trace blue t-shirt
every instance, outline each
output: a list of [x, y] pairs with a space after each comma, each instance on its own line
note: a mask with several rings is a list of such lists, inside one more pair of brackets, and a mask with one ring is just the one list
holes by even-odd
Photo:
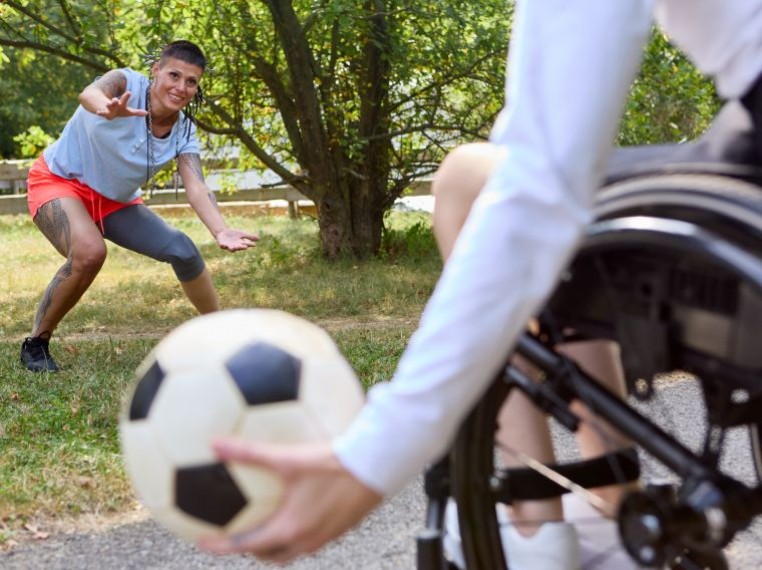
[[[44, 158], [51, 172], [64, 178], [77, 180], [104, 196], [126, 204], [142, 194], [140, 187], [146, 183], [147, 167], [149, 159], [148, 136], [153, 137], [154, 161], [150, 169], [152, 174], [174, 159], [176, 154], [199, 153], [195, 125], [181, 112], [169, 135], [161, 139], [149, 134], [144, 116], [120, 117], [109, 120], [89, 112], [80, 105], [65, 127], [60, 137], [44, 151]], [[133, 70], [125, 68], [120, 70], [127, 77], [127, 90], [131, 93], [128, 103], [131, 108], [145, 109], [148, 83], [148, 77]]]

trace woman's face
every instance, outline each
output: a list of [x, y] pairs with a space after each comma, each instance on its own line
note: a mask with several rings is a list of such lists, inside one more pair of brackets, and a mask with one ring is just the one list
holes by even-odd
[[198, 84], [203, 72], [200, 67], [175, 58], [167, 58], [162, 62], [157, 62], [152, 66], [153, 83], [152, 92], [159, 99], [155, 102], [152, 97], [152, 104], [159, 106], [171, 112], [176, 112], [184, 108], [193, 98], [198, 88]]

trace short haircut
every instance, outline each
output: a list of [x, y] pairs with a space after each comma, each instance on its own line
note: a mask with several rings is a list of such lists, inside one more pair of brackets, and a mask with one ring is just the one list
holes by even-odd
[[178, 59], [187, 63], [200, 67], [202, 71], [206, 69], [206, 58], [200, 48], [192, 42], [185, 40], [177, 40], [168, 44], [162, 49], [159, 62], [163, 65], [165, 59], [170, 58]]

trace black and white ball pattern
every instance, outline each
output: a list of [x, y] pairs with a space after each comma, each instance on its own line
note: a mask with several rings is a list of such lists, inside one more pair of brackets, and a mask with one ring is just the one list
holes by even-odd
[[140, 366], [120, 420], [120, 438], [125, 466], [138, 496], [156, 519], [181, 536], [194, 540], [202, 535], [234, 533], [254, 526], [272, 513], [279, 503], [283, 487], [276, 476], [262, 469], [220, 462], [211, 451], [211, 439], [222, 434], [275, 443], [296, 443], [330, 440], [345, 429], [362, 406], [364, 394], [355, 374], [326, 332], [305, 320], [283, 312], [263, 309], [242, 309], [215, 313], [190, 320], [165, 337]]

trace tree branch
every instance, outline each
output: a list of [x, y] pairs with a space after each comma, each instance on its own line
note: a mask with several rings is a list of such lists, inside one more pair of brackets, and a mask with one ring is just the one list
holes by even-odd
[[73, 15], [70, 10], [68, 4], [65, 0], [58, 0], [58, 3], [68, 22], [73, 31], [79, 36], [81, 32], [81, 27], [79, 23]]
[[47, 21], [28, 9], [27, 7], [14, 0], [5, 0], [5, 3], [12, 8], [23, 15], [59, 36], [74, 44], [79, 44], [78, 40], [61, 29]]
[[262, 148], [239, 124], [236, 124], [235, 119], [214, 101], [210, 101], [207, 106], [219, 117], [229, 125], [228, 129], [213, 126], [200, 120], [198, 122], [203, 129], [212, 132], [216, 132], [225, 131], [219, 134], [225, 134], [234, 136], [244, 144], [249, 151], [267, 167], [287, 182], [302, 190], [304, 179], [296, 175], [289, 170], [285, 168]]
[[108, 71], [112, 68], [105, 65], [70, 53], [64, 50], [46, 45], [34, 42], [22, 40], [12, 40], [0, 38], [0, 45], [24, 49], [31, 49], [55, 55], [64, 59], [75, 62], [102, 72]]
[[314, 62], [311, 50], [289, 0], [262, 0], [270, 11], [275, 29], [285, 56], [291, 82], [294, 101], [294, 114], [298, 117], [303, 145], [303, 162], [309, 168], [324, 161], [329, 152], [327, 139], [323, 126], [321, 109], [315, 86]]
[[[118, 56], [111, 52], [98, 48], [85, 45], [81, 39], [70, 34], [34, 13], [15, 0], [5, 0], [6, 4], [36, 23], [89, 54], [104, 57], [112, 61], [116, 67], [124, 67], [124, 63]], [[16, 40], [0, 38], [1, 44], [14, 47], [29, 48], [49, 53], [103, 71], [112, 68], [100, 63], [92, 62], [80, 56], [75, 55], [56, 47], [27, 39], [18, 32], [17, 36], [24, 39]], [[65, 16], [69, 17], [68, 9], [64, 9]], [[59, 0], [59, 4], [65, 4], [65, 0]], [[17, 44], [11, 43], [15, 41], [21, 42]]]
[[442, 80], [438, 82], [429, 84], [418, 90], [410, 92], [408, 96], [396, 101], [392, 109], [393, 110], [404, 106], [410, 102], [420, 100], [424, 94], [453, 83], [458, 80], [466, 79], [470, 77], [471, 73], [483, 62], [490, 59], [500, 53], [502, 53], [502, 50], [494, 50], [487, 53], [480, 58], [469, 62], [469, 65], [461, 71], [448, 75], [443, 76]]
[[[245, 34], [244, 41], [248, 51], [247, 55], [253, 63], [258, 76], [267, 86], [274, 99], [279, 110], [285, 128], [293, 147], [293, 152], [300, 162], [304, 160], [304, 146], [301, 133], [297, 119], [297, 109], [293, 97], [278, 75], [274, 66], [259, 55], [260, 51], [254, 34]], [[254, 27], [251, 15], [248, 10], [248, 3], [244, 1], [238, 3], [239, 16], [244, 22], [251, 21], [251, 27]]]

